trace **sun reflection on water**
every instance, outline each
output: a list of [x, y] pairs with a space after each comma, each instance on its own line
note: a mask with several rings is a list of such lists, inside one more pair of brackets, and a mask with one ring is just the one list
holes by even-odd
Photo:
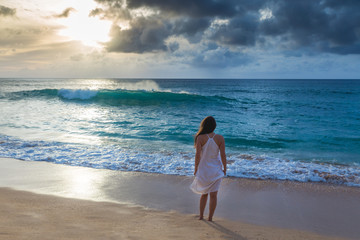
[[66, 174], [66, 178], [65, 182], [66, 188], [68, 192], [69, 197], [73, 197], [83, 199], [101, 200], [105, 197], [101, 195], [104, 193], [101, 190], [101, 188], [104, 183], [106, 175], [102, 172], [99, 172], [94, 169], [73, 167], [75, 168], [67, 169]]

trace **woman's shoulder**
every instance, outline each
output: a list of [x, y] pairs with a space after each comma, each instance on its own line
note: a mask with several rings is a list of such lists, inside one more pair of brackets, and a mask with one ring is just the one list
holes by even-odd
[[202, 134], [198, 136], [198, 139], [201, 141], [209, 139], [208, 138], [207, 134]]
[[224, 140], [224, 137], [223, 136], [219, 134], [215, 134], [214, 137], [215, 138], [219, 139], [220, 141], [220, 139], [223, 140]]
[[220, 146], [220, 145], [224, 144], [225, 141], [223, 136], [219, 134], [216, 134], [214, 137], [215, 142]]
[[204, 141], [205, 143], [208, 137], [207, 138], [206, 134], [202, 134], [197, 136], [197, 140], [196, 140], [199, 144], [200, 142], [202, 146], [203, 145]]
[[203, 138], [207, 137], [207, 134], [201, 134], [197, 136], [199, 137], [197, 138]]

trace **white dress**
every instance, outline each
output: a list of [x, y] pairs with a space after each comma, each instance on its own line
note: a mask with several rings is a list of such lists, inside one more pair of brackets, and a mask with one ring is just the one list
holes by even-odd
[[213, 138], [216, 134], [211, 138], [208, 135], [208, 140], [204, 146], [202, 147], [200, 160], [197, 172], [195, 178], [190, 187], [192, 191], [198, 194], [205, 194], [218, 191], [221, 181], [224, 176], [224, 173], [222, 169], [222, 164], [220, 156], [220, 151], [218, 146]]

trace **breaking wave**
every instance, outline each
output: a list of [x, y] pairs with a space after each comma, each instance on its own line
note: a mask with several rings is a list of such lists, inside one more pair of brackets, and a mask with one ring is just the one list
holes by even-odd
[[154, 104], [167, 102], [168, 103], [174, 102], [193, 103], [194, 101], [201, 102], [219, 102], [223, 101], [227, 102], [236, 100], [231, 98], [227, 98], [222, 96], [206, 96], [182, 92], [160, 91], [134, 90], [119, 89], [113, 90], [104, 89], [100, 90], [80, 89], [44, 89], [40, 90], [23, 91], [8, 93], [1, 98], [7, 98], [11, 100], [18, 100], [22, 98], [35, 98], [39, 97], [44, 98], [59, 98], [65, 101], [90, 102], [114, 105], [127, 104]]

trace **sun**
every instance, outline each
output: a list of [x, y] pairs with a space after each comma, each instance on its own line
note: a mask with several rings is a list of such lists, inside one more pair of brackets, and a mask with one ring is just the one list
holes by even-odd
[[95, 8], [94, 4], [91, 4], [91, 1], [87, 2], [80, 1], [82, 5], [74, 7], [67, 18], [59, 18], [58, 22], [65, 27], [59, 31], [58, 34], [71, 40], [76, 40], [81, 41], [84, 45], [94, 47], [102, 47], [102, 43], [106, 42], [110, 40], [109, 35], [110, 28], [112, 23], [109, 21], [100, 19], [94, 16], [89, 16], [90, 11]]

